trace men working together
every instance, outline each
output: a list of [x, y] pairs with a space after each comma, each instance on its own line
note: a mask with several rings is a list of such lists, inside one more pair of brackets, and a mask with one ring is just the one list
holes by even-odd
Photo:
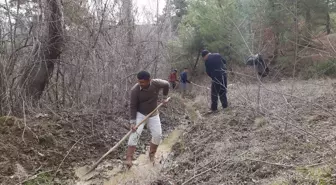
[[[168, 81], [160, 79], [151, 79], [150, 73], [146, 71], [142, 71], [137, 74], [138, 83], [133, 86], [131, 90], [130, 105], [130, 126], [132, 133], [129, 137], [125, 163], [129, 169], [133, 165], [132, 162], [133, 156], [135, 152], [137, 144], [144, 127], [143, 123], [136, 129], [136, 125], [143, 121], [144, 118], [153, 111], [157, 106], [159, 98], [158, 98], [161, 88], [163, 92], [163, 104], [167, 104], [167, 97], [170, 88], [170, 84]], [[226, 62], [220, 54], [215, 53], [213, 54], [206, 50], [203, 50], [201, 54], [204, 61], [205, 62], [206, 72], [212, 80], [211, 89], [211, 112], [217, 111], [218, 101], [218, 95], [224, 109], [228, 107], [227, 96], [226, 98], [227, 87]], [[150, 143], [149, 158], [151, 162], [154, 162], [157, 149], [162, 139], [162, 132], [161, 123], [158, 110], [147, 119], [147, 126], [149, 129], [152, 137]], [[185, 91], [186, 87], [186, 83], [191, 83], [187, 77], [188, 70], [186, 67], [180, 76], [180, 81], [182, 86], [182, 90]], [[168, 80], [171, 82], [176, 82], [176, 75]], [[181, 96], [184, 97], [184, 91]]]

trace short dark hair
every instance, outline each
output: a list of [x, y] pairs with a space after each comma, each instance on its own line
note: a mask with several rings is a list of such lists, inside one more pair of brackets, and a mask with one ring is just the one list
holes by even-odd
[[140, 71], [137, 75], [138, 80], [149, 80], [150, 78], [150, 73], [146, 71]]
[[201, 52], [201, 56], [204, 57], [208, 54], [209, 54], [209, 51], [208, 50], [204, 50]]

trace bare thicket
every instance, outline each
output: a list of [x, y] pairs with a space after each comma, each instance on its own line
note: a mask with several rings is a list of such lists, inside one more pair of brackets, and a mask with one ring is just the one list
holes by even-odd
[[[165, 15], [161, 15], [161, 19], [157, 20], [157, 16], [154, 12], [152, 17], [147, 16], [147, 24], [136, 24], [135, 19], [138, 15], [137, 7], [132, 6], [132, 0], [122, 1], [114, 0], [92, 1], [76, 1], [66, 0], [62, 2], [46, 0], [34, 2], [7, 0], [5, 4], [1, 4], [0, 9], [1, 22], [0, 31], [1, 47], [0, 76], [0, 113], [3, 115], [21, 112], [23, 100], [29, 107], [53, 109], [75, 108], [88, 109], [94, 107], [116, 111], [127, 106], [128, 96], [127, 92], [135, 82], [134, 74], [142, 69], [148, 70], [159, 77], [165, 77], [168, 69], [165, 62], [168, 56], [165, 50], [158, 50], [165, 47], [170, 35], [168, 28], [169, 21], [158, 21], [162, 20], [170, 20]], [[34, 108], [29, 111], [39, 111]]]

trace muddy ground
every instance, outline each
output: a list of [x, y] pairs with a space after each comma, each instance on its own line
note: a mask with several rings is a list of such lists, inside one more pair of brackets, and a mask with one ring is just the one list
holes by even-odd
[[[330, 80], [318, 81], [311, 80], [298, 82], [286, 81], [276, 83], [263, 84], [259, 89], [259, 85], [239, 84], [230, 85], [229, 93], [230, 109], [211, 115], [205, 115], [186, 130], [179, 142], [174, 147], [174, 161], [161, 173], [161, 177], [152, 183], [153, 185], [168, 184], [212, 184], [317, 184], [323, 185], [336, 184], [336, 162], [335, 158], [336, 144], [336, 110], [335, 81]], [[207, 93], [205, 90], [203, 95], [199, 94], [193, 101], [189, 102], [195, 109], [202, 112], [206, 111], [205, 106], [209, 103], [206, 97]]]
[[[56, 115], [52, 114], [45, 115], [41, 114], [35, 117], [29, 117], [25, 119], [26, 120], [13, 117], [0, 117], [0, 184], [7, 185], [20, 183], [29, 184], [63, 184], [67, 180], [75, 177], [73, 167], [87, 164], [91, 164], [99, 158], [123, 137], [129, 130], [124, 126], [128, 124], [127, 110], [118, 114], [112, 114], [105, 111], [96, 111], [92, 114], [76, 112], [60, 112]], [[180, 123], [180, 119], [185, 117], [185, 109], [183, 104], [174, 97], [167, 107], [163, 107], [160, 112], [164, 135], [169, 134], [167, 133]], [[125, 143], [119, 149], [108, 156], [109, 159], [119, 159], [124, 160], [126, 146]], [[137, 154], [145, 151], [145, 146], [149, 140], [149, 133], [144, 130]], [[39, 174], [37, 178], [32, 175]]]

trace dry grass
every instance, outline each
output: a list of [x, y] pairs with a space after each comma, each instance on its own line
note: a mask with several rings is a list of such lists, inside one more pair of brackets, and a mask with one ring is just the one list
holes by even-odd
[[[282, 81], [278, 83], [262, 84], [259, 90], [259, 85], [245, 84], [235, 84], [230, 87], [228, 95], [231, 104], [228, 111], [205, 117], [197, 122], [194, 126], [188, 129], [182, 140], [184, 148], [179, 150], [179, 154], [171, 168], [164, 171], [165, 179], [175, 179], [175, 184], [301, 184], [336, 184], [334, 160], [336, 147], [335, 101], [334, 88], [335, 81], [331, 80], [319, 81], [311, 81]], [[192, 102], [195, 109], [206, 108], [207, 100], [204, 95], [200, 95]]]

